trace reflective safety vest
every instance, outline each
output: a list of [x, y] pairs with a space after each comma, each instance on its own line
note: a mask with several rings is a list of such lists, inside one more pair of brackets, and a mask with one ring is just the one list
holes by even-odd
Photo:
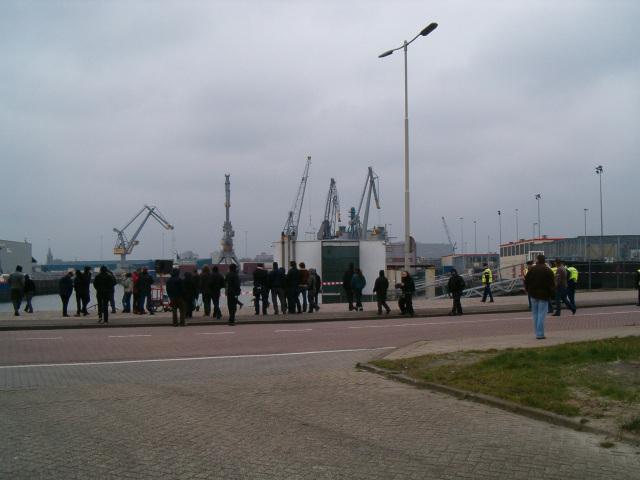
[[578, 272], [576, 268], [574, 267], [567, 267], [566, 269], [568, 272], [568, 281], [573, 282], [577, 282], [578, 278]]
[[523, 276], [526, 277], [527, 274], [529, 269], [528, 268], [524, 270]]
[[486, 268], [483, 272], [482, 277], [482, 282], [485, 283], [492, 283], [493, 279], [491, 270], [490, 268]]
[[554, 267], [551, 267], [551, 269], [555, 277], [557, 271], [557, 267], [556, 266], [552, 266]]

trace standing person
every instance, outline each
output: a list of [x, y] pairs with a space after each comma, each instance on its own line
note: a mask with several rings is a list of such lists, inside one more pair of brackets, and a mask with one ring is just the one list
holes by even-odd
[[194, 269], [192, 277], [195, 286], [195, 290], [194, 303], [193, 307], [195, 311], [199, 311], [200, 307], [199, 305], [200, 287], [200, 276], [197, 269]]
[[138, 280], [142, 270], [143, 269], [139, 268], [132, 273], [133, 289], [133, 314], [139, 314], [140, 295], [138, 287]]
[[531, 300], [531, 306], [536, 339], [545, 339], [545, 324], [549, 300], [555, 295], [555, 283], [553, 271], [546, 265], [545, 255], [538, 255], [536, 258], [536, 264], [530, 268], [524, 278], [524, 286]]
[[22, 272], [22, 266], [17, 264], [15, 271], [9, 275], [8, 282], [10, 289], [10, 295], [14, 309], [14, 316], [20, 316], [19, 312], [23, 298], [25, 282], [25, 278]]
[[[523, 274], [523, 278], [526, 277], [527, 274], [529, 269], [533, 266], [533, 262], [531, 261], [527, 261], [526, 263], [527, 267], [525, 269]], [[531, 302], [531, 298], [529, 294], [528, 295], [528, 308], [531, 309], [532, 307]]]
[[[111, 313], [114, 314], [116, 313], [115, 298], [115, 289], [114, 289], [110, 299], [109, 301], [111, 308]], [[111, 270], [108, 270], [108, 274], [112, 276], [113, 277], [114, 285], [117, 284], [117, 280], [115, 276]]]
[[[173, 326], [176, 327], [181, 326], [185, 326], [185, 301], [186, 295], [184, 281], [179, 276], [179, 268], [173, 268], [172, 270], [170, 279], [166, 282], [166, 291], [169, 298], [172, 311]], [[178, 320], [178, 311], [179, 313], [179, 323]]]
[[220, 303], [220, 295], [221, 289], [225, 287], [225, 280], [223, 276], [219, 273], [218, 266], [214, 265], [212, 269], [210, 285], [211, 291], [211, 297], [213, 305], [213, 318], [219, 319], [223, 316], [219, 305]]
[[187, 271], [184, 275], [183, 283], [184, 283], [185, 294], [186, 312], [185, 314], [187, 319], [193, 318], [193, 312], [195, 309], [195, 304], [197, 296], [198, 296], [197, 289], [192, 273]]
[[555, 312], [552, 316], [561, 316], [561, 305], [563, 301], [575, 316], [576, 310], [577, 310], [574, 304], [569, 301], [567, 297], [567, 272], [561, 259], [557, 258], [555, 259], [556, 271], [555, 277], [556, 299], [556, 308]]
[[[307, 284], [309, 277], [310, 272], [306, 268], [305, 262], [300, 262], [299, 264], [300, 282], [296, 294], [296, 298], [301, 295], [302, 297], [302, 312], [307, 312], [308, 307], [307, 290]], [[297, 309], [300, 310], [300, 308]]]
[[355, 307], [356, 311], [363, 311], [362, 298], [362, 292], [366, 284], [366, 280], [360, 268], [356, 267], [353, 275], [351, 281], [351, 287], [355, 295], [356, 302]]
[[451, 295], [453, 299], [453, 304], [451, 312], [450, 311], [449, 316], [462, 315], [463, 313], [460, 299], [463, 292], [466, 286], [463, 278], [457, 274], [457, 269], [452, 269], [450, 278], [448, 282], [448, 290]]
[[490, 303], [494, 301], [492, 294], [491, 288], [491, 284], [493, 280], [492, 272], [487, 263], [483, 263], [484, 269], [482, 275], [482, 281], [484, 285], [484, 289], [483, 296], [481, 302], [485, 302], [488, 295], [490, 299]]
[[204, 265], [202, 268], [201, 273], [199, 277], [199, 290], [202, 295], [202, 300], [204, 311], [203, 316], [209, 316], [211, 313], [211, 302], [212, 298], [211, 287], [211, 273], [208, 265]]
[[396, 288], [401, 289], [401, 294], [400, 298], [398, 302], [401, 313], [401, 315], [405, 315], [408, 313], [412, 318], [414, 315], [414, 311], [412, 301], [412, 297], [415, 290], [415, 284], [413, 280], [408, 271], [403, 271], [401, 281], [402, 283], [396, 284]]
[[349, 263], [347, 269], [343, 275], [343, 286], [349, 306], [349, 311], [354, 310], [353, 300], [354, 294], [353, 290], [351, 286], [351, 280], [355, 272], [353, 263]]
[[30, 278], [29, 274], [25, 274], [25, 285], [23, 290], [26, 304], [24, 311], [28, 313], [33, 313], [32, 300], [33, 296], [35, 296], [36, 290], [36, 286], [34, 281]]
[[578, 272], [577, 270], [569, 261], [566, 265], [567, 275], [567, 296], [570, 302], [575, 306], [575, 295], [578, 277]]
[[133, 281], [131, 272], [127, 272], [124, 276], [123, 287], [124, 292], [122, 300], [123, 308], [122, 313], [131, 313], [131, 299], [133, 291]]
[[376, 279], [374, 286], [373, 291], [376, 295], [378, 312], [377, 312], [380, 316], [382, 313], [382, 308], [385, 307], [386, 314], [390, 314], [390, 308], [387, 303], [387, 294], [389, 287], [389, 282], [385, 275], [384, 270], [380, 270], [379, 275]]
[[148, 267], [144, 266], [141, 272], [136, 283], [139, 293], [139, 303], [138, 314], [141, 315], [146, 314], [145, 307], [145, 299], [146, 301], [146, 307], [150, 315], [154, 315], [152, 300], [152, 294], [151, 285], [155, 282], [148, 271]]
[[263, 263], [258, 263], [256, 268], [253, 273], [253, 290], [255, 311], [255, 315], [260, 315], [260, 302], [262, 302], [262, 311], [263, 315], [267, 315], [268, 301], [269, 292], [268, 275]]
[[288, 312], [292, 314], [296, 313], [296, 306], [297, 308], [297, 313], [301, 313], [301, 306], [297, 294], [298, 287], [300, 282], [300, 273], [296, 266], [296, 263], [293, 259], [290, 263], [290, 268], [286, 276], [286, 283], [288, 306]]
[[[553, 295], [550, 299], [548, 303], [548, 309], [547, 313], [551, 314], [554, 313], [554, 305], [555, 295]], [[551, 269], [555, 279], [557, 268], [554, 263], [554, 261], [550, 261], [549, 264], [550, 269]]]
[[72, 279], [73, 273], [69, 272], [61, 278], [59, 282], [59, 295], [61, 299], [62, 303], [62, 317], [70, 317], [67, 311], [70, 298], [73, 292], [73, 281]]
[[75, 292], [76, 302], [76, 312], [75, 317], [79, 317], [83, 310], [82, 309], [84, 293], [84, 286], [85, 278], [82, 273], [79, 269], [75, 270], [75, 275], [73, 279], [73, 284]]
[[268, 281], [271, 292], [272, 302], [274, 309], [274, 315], [279, 313], [278, 299], [280, 302], [280, 306], [283, 314], [286, 313], [286, 307], [284, 285], [286, 276], [284, 272], [279, 269], [277, 262], [273, 262], [273, 269], [268, 274]]
[[106, 266], [102, 265], [99, 272], [94, 279], [93, 285], [96, 292], [96, 296], [98, 305], [99, 323], [103, 322], [108, 324], [109, 306], [110, 300], [114, 293], [114, 288], [116, 284], [115, 277], [109, 273]]
[[235, 316], [237, 309], [238, 301], [238, 297], [241, 293], [241, 285], [239, 276], [237, 272], [237, 265], [231, 264], [229, 267], [229, 271], [225, 278], [225, 291], [227, 298], [227, 304], [229, 312], [229, 318], [228, 323], [231, 327], [236, 325]]
[[80, 283], [82, 296], [82, 314], [85, 316], [89, 315], [87, 308], [90, 302], [90, 293], [91, 281], [92, 275], [90, 266], [84, 266], [82, 277], [82, 282]]
[[309, 268], [309, 274], [307, 284], [307, 293], [309, 305], [309, 313], [320, 310], [318, 303], [318, 297], [322, 287], [321, 279], [317, 272], [315, 268]]

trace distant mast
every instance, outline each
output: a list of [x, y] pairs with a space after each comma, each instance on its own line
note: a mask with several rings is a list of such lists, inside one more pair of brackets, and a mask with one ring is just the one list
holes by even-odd
[[225, 174], [225, 188], [226, 200], [225, 204], [226, 212], [226, 219], [223, 226], [223, 235], [221, 243], [222, 247], [222, 251], [217, 263], [220, 264], [235, 264], [240, 267], [240, 264], [235, 254], [233, 246], [233, 240], [234, 232], [230, 220], [230, 174]]

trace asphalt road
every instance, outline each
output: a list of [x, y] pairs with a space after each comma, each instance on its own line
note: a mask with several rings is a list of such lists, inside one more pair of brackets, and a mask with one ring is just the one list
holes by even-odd
[[[356, 363], [367, 361], [392, 349], [417, 340], [531, 333], [532, 322], [529, 314], [514, 312], [456, 317], [398, 318], [322, 323], [215, 326], [8, 331], [0, 333], [0, 478], [23, 479], [61, 478], [176, 479], [232, 478], [387, 479], [423, 478], [640, 479], [640, 448], [621, 444], [604, 449], [598, 436], [572, 431], [491, 408], [392, 382], [355, 368]], [[640, 314], [635, 307], [620, 306], [585, 310], [576, 316], [550, 317], [546, 331], [595, 328], [636, 323]]]

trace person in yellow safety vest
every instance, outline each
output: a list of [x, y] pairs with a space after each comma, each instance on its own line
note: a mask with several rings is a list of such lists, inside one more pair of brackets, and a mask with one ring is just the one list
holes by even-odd
[[567, 261], [566, 268], [568, 276], [567, 283], [568, 281], [567, 292], [567, 296], [571, 303], [575, 306], [575, 292], [577, 284], [578, 272], [576, 268], [571, 265], [573, 264]]
[[636, 277], [636, 288], [638, 291], [638, 301], [637, 306], [640, 306], [640, 269], [638, 269]]
[[484, 291], [483, 296], [481, 302], [485, 302], [488, 295], [490, 299], [490, 302], [494, 302], [491, 290], [491, 284], [493, 280], [492, 272], [487, 263], [483, 263], [484, 270], [482, 274], [482, 281], [484, 285]]
[[[527, 260], [526, 267], [524, 270], [523, 277], [526, 277], [529, 270], [533, 265], [533, 263], [532, 261], [528, 261]], [[530, 309], [532, 308], [531, 303], [531, 298], [529, 294], [527, 292], [529, 308]]]

